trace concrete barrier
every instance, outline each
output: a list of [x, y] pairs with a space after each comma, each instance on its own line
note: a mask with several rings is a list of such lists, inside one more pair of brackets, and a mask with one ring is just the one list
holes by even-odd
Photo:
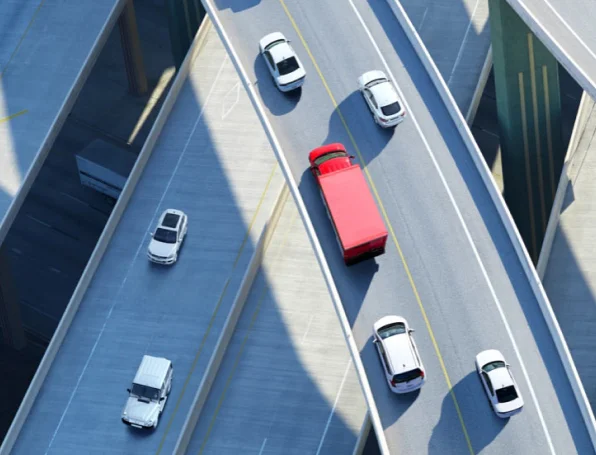
[[210, 0], [201, 0], [221, 39], [235, 67], [255, 109], [280, 165], [290, 191], [296, 204], [323, 275], [342, 329], [371, 416], [373, 426], [377, 435], [380, 450], [383, 455], [389, 455], [389, 449], [384, 436], [384, 432], [360, 356], [358, 347], [353, 339], [353, 335], [338, 292], [320, 244], [292, 173], [284, 153], [251, 82], [234, 48], [217, 15], [217, 10]]
[[279, 193], [258, 241], [231, 307], [204, 374], [185, 421], [173, 452], [174, 455], [185, 455], [193, 432], [196, 426], [219, 370], [241, 314], [243, 310], [256, 276], [261, 266], [264, 257], [289, 195], [288, 185], [284, 184]]
[[361, 455], [363, 452], [367, 442], [370, 432], [372, 426], [369, 412], [367, 412], [357, 440], [353, 451], [352, 455]]
[[394, 14], [404, 30], [438, 91], [466, 145], [475, 164], [501, 217], [505, 227], [529, 282], [533, 290], [561, 359], [583, 417], [593, 445], [596, 451], [596, 421], [574, 363], [555, 316], [539, 278], [515, 224], [489, 169], [473, 137], [446, 84], [416, 30], [398, 0], [387, 0]]
[[192, 63], [201, 49], [211, 25], [207, 20], [200, 27], [189, 51], [174, 80], [167, 96], [127, 181], [92, 254], [85, 268], [46, 351], [34, 376], [16, 415], [0, 448], [0, 455], [8, 455], [11, 451], [22, 428], [72, 322], [88, 287], [96, 271], [117, 226], [125, 210], [143, 171], [153, 151], [154, 147], [184, 83], [189, 73]]
[[473, 97], [465, 118], [469, 126], [471, 127], [475, 119], [476, 114], [492, 67], [492, 45], [488, 52], [480, 75], [479, 80], [474, 92]]
[[561, 210], [565, 197], [568, 185], [572, 179], [570, 167], [578, 147], [585, 126], [588, 118], [594, 107], [594, 102], [590, 97], [587, 92], [583, 92], [576, 120], [564, 162], [551, 212], [542, 245], [536, 269], [541, 280], [543, 279], [551, 252], [555, 234], [558, 226]]

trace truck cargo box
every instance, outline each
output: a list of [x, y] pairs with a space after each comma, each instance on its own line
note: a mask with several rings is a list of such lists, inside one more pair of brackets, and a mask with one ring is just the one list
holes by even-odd
[[[384, 253], [387, 236], [387, 230], [378, 209], [362, 171], [358, 165], [352, 165], [351, 167], [319, 176], [319, 183], [333, 224], [347, 263], [352, 262], [354, 256], [359, 256], [366, 253], [362, 259]], [[373, 251], [367, 251], [372, 246]]]

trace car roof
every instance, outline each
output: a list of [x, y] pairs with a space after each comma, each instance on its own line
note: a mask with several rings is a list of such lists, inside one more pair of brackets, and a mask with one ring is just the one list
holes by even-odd
[[292, 49], [287, 42], [277, 44], [269, 49], [269, 51], [275, 63], [282, 61], [291, 57], [295, 57], [295, 54]]
[[502, 367], [500, 368], [496, 368], [487, 373], [490, 379], [492, 385], [495, 390], [505, 387], [510, 386], [514, 384], [510, 373], [507, 367]]
[[385, 106], [400, 101], [398, 97], [397, 93], [390, 81], [385, 82], [379, 83], [369, 88], [373, 95], [379, 106]]
[[164, 379], [171, 364], [171, 361], [165, 358], [155, 357], [147, 355], [144, 355], [140, 365], [134, 378], [133, 383], [147, 386], [159, 389], [162, 385]]
[[392, 374], [399, 374], [419, 367], [413, 348], [409, 333], [405, 333], [392, 336], [383, 340], [382, 340], [392, 372]]

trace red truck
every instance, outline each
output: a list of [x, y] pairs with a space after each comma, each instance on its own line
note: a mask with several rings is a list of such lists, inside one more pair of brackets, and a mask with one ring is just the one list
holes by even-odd
[[384, 254], [388, 233], [361, 169], [359, 165], [352, 163], [353, 156], [348, 155], [344, 146], [339, 143], [333, 143], [312, 150], [309, 155], [310, 169], [319, 186], [324, 204], [335, 231], [338, 242], [346, 265], [352, 265], [363, 260]]

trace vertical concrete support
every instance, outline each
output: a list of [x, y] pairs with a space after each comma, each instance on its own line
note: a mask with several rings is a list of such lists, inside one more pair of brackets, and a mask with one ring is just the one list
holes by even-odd
[[493, 58], [498, 114], [501, 137], [504, 190], [504, 197], [532, 258], [536, 264], [552, 206], [565, 154], [562, 142], [560, 125], [561, 105], [557, 61], [531, 31], [505, 0], [489, 0]]
[[26, 339], [21, 319], [20, 310], [16, 285], [13, 278], [9, 259], [6, 254], [5, 247], [0, 247], [0, 327], [2, 331], [4, 345], [5, 344], [17, 350], [20, 350], [26, 347]]
[[133, 0], [128, 0], [119, 19], [119, 27], [123, 52], [130, 91], [135, 94], [142, 95], [146, 93], [148, 89], [148, 85], [143, 62], [142, 51], [138, 31]]
[[180, 67], [205, 15], [205, 10], [200, 0], [166, 0], [168, 15], [170, 38], [171, 46], [176, 68]]

